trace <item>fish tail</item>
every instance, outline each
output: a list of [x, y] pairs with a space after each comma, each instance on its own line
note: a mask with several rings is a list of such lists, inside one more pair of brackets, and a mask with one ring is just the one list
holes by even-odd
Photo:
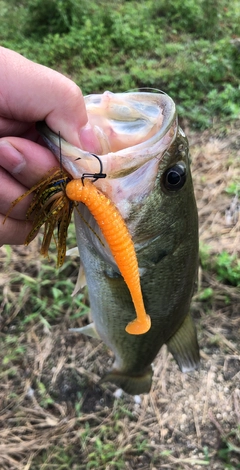
[[199, 347], [197, 339], [196, 330], [190, 312], [184, 320], [182, 324], [175, 334], [173, 335], [167, 343], [168, 350], [171, 352], [179, 367], [182, 372], [188, 372], [198, 368], [200, 362]]
[[151, 388], [153, 371], [150, 365], [144, 372], [143, 374], [136, 376], [131, 376], [126, 373], [115, 370], [110, 371], [109, 373], [100, 380], [100, 383], [109, 382], [113, 383], [127, 393], [131, 395], [138, 395], [144, 393], [149, 393]]

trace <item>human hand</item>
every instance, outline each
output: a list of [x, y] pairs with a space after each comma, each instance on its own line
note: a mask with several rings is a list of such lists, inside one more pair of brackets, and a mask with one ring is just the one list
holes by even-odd
[[31, 228], [31, 222], [25, 220], [26, 212], [32, 197], [28, 196], [15, 206], [3, 226], [3, 221], [12, 201], [24, 193], [41, 179], [47, 171], [58, 164], [54, 156], [45, 146], [35, 128], [35, 122], [45, 120], [49, 127], [72, 144], [90, 151], [97, 153], [99, 144], [92, 129], [89, 125], [83, 96], [78, 86], [68, 78], [53, 70], [30, 61], [13, 51], [0, 47], [0, 74], [1, 78], [0, 87], [0, 244], [22, 244]]

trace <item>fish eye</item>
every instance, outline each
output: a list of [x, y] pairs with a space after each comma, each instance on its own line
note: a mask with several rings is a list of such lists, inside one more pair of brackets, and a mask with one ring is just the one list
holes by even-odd
[[162, 179], [164, 187], [169, 191], [177, 191], [181, 189], [184, 185], [186, 181], [187, 171], [186, 172], [186, 167], [184, 163], [179, 163], [167, 169], [163, 175], [163, 179]]

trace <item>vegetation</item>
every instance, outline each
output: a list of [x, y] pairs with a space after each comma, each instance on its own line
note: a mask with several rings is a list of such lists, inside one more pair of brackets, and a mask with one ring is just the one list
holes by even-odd
[[[79, 260], [67, 258], [62, 268], [56, 271], [56, 250], [53, 242], [49, 258], [43, 260], [38, 256], [41, 234], [27, 247], [0, 247], [0, 263], [2, 267], [0, 278], [0, 436], [0, 467], [4, 470], [97, 469], [101, 470], [156, 469], [186, 470], [208, 468], [240, 470], [239, 387], [240, 362], [239, 355], [239, 306], [240, 264], [231, 242], [234, 238], [234, 230], [227, 249], [215, 250], [204, 241], [200, 251], [202, 273], [198, 290], [193, 299], [192, 310], [196, 320], [203, 361], [201, 372], [182, 375], [164, 347], [160, 353], [151, 394], [142, 398], [141, 406], [130, 397], [115, 398], [111, 386], [98, 386], [99, 377], [112, 360], [111, 352], [97, 342], [68, 332], [68, 328], [82, 325], [89, 307], [85, 289], [76, 297], [71, 296], [77, 276]], [[122, 91], [137, 87], [151, 87], [164, 90], [176, 101], [180, 117], [201, 130], [221, 120], [221, 138], [238, 118], [240, 111], [240, 11], [238, 0], [98, 0], [0, 0], [0, 43], [19, 52], [31, 59], [61, 71], [77, 82], [85, 93], [99, 93], [105, 90]], [[224, 165], [216, 168], [223, 174], [233, 167], [231, 181], [218, 197], [235, 198], [235, 217], [239, 219], [239, 165], [235, 158], [239, 153], [239, 142], [235, 132]], [[196, 193], [203, 194], [211, 212], [214, 196], [206, 197], [206, 193], [218, 180], [213, 179], [211, 154], [208, 161], [201, 157], [195, 162], [193, 151], [193, 166]], [[207, 225], [205, 212], [200, 204], [200, 224], [208, 230], [212, 220]], [[73, 223], [69, 229], [68, 248], [75, 246]], [[206, 146], [201, 153], [206, 156]]]
[[0, 17], [1, 24], [0, 37], [1, 44], [18, 51], [27, 57], [46, 65], [56, 68], [69, 75], [82, 87], [84, 94], [107, 90], [120, 91], [141, 87], [151, 87], [165, 90], [177, 103], [180, 116], [191, 120], [192, 125], [202, 128], [209, 126], [217, 114], [222, 119], [236, 118], [240, 110], [240, 56], [239, 52], [240, 18], [239, 1], [215, 0], [167, 0], [114, 1], [100, 0], [96, 2], [89, 0], [24, 0], [20, 3], [1, 0]]
[[201, 262], [204, 269], [214, 272], [218, 280], [226, 284], [234, 286], [240, 286], [240, 262], [238, 256], [233, 254], [229, 254], [228, 252], [224, 251], [213, 257], [210, 250], [207, 246], [203, 246], [201, 250]]

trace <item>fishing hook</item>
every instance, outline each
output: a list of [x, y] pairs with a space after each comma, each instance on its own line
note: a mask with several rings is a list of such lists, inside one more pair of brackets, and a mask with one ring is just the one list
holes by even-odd
[[[101, 159], [95, 154], [91, 154], [99, 161], [100, 167], [100, 171], [97, 173], [83, 173], [81, 178], [83, 186], [84, 184], [84, 178], [93, 178], [92, 182], [94, 182], [101, 178], [105, 178], [107, 176], [104, 172], [103, 174], [103, 167]], [[74, 161], [81, 159], [81, 157], [79, 157]]]

